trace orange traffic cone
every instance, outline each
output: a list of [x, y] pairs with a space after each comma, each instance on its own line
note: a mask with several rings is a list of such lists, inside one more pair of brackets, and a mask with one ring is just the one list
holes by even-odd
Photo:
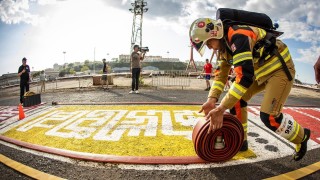
[[23, 110], [22, 104], [20, 103], [18, 108], [19, 112], [19, 120], [21, 120], [25, 118], [25, 114]]

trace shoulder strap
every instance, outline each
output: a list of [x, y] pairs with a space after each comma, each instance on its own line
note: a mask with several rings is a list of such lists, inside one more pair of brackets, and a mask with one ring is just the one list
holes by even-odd
[[289, 81], [291, 81], [293, 79], [291, 73], [290, 73], [288, 68], [283, 58], [279, 52], [278, 52], [277, 48], [274, 48], [273, 52], [279, 59], [282, 65], [282, 67]]
[[228, 42], [231, 42], [231, 40], [233, 36], [233, 35], [237, 34], [241, 34], [249, 37], [255, 40], [257, 39], [257, 35], [251, 30], [245, 29], [238, 28], [240, 29], [235, 30], [231, 27], [229, 27], [228, 34]]

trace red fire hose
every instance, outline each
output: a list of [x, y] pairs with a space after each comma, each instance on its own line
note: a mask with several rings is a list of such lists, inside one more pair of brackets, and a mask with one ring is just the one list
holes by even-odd
[[[196, 152], [199, 157], [206, 161], [213, 162], [219, 162], [226, 161], [230, 159], [237, 154], [242, 145], [244, 136], [244, 132], [243, 127], [240, 121], [234, 116], [229, 113], [224, 114], [223, 124], [222, 128], [208, 134], [209, 124], [210, 126], [210, 121], [207, 121], [204, 119], [199, 120], [193, 130], [192, 139], [193, 139], [194, 147]], [[223, 137], [225, 146], [223, 149], [215, 149], [214, 147], [217, 136], [222, 136]]]

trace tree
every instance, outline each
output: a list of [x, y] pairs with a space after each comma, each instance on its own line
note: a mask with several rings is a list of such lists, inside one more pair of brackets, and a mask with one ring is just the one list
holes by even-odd
[[66, 68], [64, 69], [66, 74], [69, 74], [71, 68], [67, 67], [69, 68]]
[[95, 66], [96, 70], [104, 69], [103, 68], [103, 63], [102, 62], [99, 62], [95, 63]]
[[300, 80], [296, 79], [295, 78], [295, 83], [298, 84], [302, 84], [302, 82]]
[[32, 73], [32, 78], [34, 78], [40, 76], [40, 71]]
[[76, 66], [73, 68], [76, 72], [80, 72], [82, 67], [82, 65], [78, 65], [80, 66]]
[[70, 68], [70, 69], [74, 67], [74, 63], [70, 63], [69, 65], [68, 63], [68, 68]]
[[81, 72], [83, 72], [89, 70], [89, 67], [85, 65], [81, 68]]
[[90, 62], [89, 60], [85, 60], [84, 63], [84, 65], [89, 66]]
[[77, 72], [73, 69], [75, 68], [71, 68], [69, 72], [69, 74], [73, 74], [73, 75]]
[[59, 77], [64, 77], [66, 73], [65, 70], [61, 70], [59, 73]]

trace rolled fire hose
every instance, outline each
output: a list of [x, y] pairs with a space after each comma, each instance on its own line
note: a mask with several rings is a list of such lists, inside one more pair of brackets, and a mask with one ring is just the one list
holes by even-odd
[[[210, 126], [210, 121], [206, 121], [204, 118], [199, 120], [193, 130], [192, 138], [194, 145], [195, 150], [198, 156], [202, 159], [209, 162], [221, 162], [226, 161], [230, 159], [237, 154], [240, 149], [242, 145], [244, 136], [244, 132], [243, 127], [241, 123], [236, 117], [229, 113], [225, 113], [223, 119], [223, 124], [222, 128], [218, 129], [219, 130], [211, 131], [208, 135], [209, 124]], [[220, 149], [215, 149], [215, 143], [218, 136], [222, 136], [224, 143], [224, 148]]]

